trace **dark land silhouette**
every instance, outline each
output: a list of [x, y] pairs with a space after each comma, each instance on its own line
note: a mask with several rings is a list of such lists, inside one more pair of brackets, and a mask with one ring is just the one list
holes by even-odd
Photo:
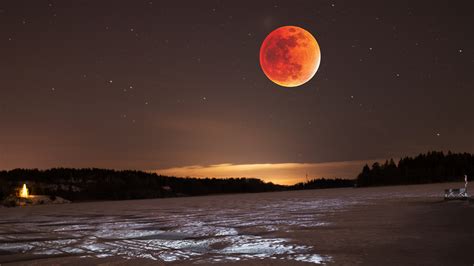
[[194, 196], [214, 194], [252, 192], [260, 192], [284, 190], [285, 187], [271, 183], [267, 183], [255, 178], [229, 178], [225, 179], [209, 178], [182, 178], [158, 175], [154, 173], [127, 170], [121, 171], [93, 168], [87, 169], [55, 168], [46, 170], [28, 169], [18, 169], [0, 172], [0, 181], [2, 189], [0, 196], [4, 197], [12, 193], [21, 183], [25, 182], [29, 188], [31, 194], [56, 195], [73, 201], [96, 200], [116, 200], [187, 196]]
[[393, 159], [387, 160], [384, 164], [374, 163], [371, 168], [367, 165], [364, 166], [362, 171], [357, 178], [357, 186], [363, 187], [368, 186], [400, 185], [433, 183], [446, 182], [459, 182], [463, 181], [463, 176], [467, 175], [470, 181], [474, 172], [474, 155], [469, 153], [453, 153], [449, 152], [445, 154], [442, 152], [433, 151], [425, 154], [420, 154], [415, 157], [406, 157], [399, 160], [397, 165]]
[[31, 169], [16, 169], [8, 171], [0, 171], [0, 200], [13, 195], [23, 183], [27, 184], [31, 194], [58, 196], [73, 201], [106, 200], [121, 200], [205, 195], [235, 193], [246, 193], [329, 188], [415, 184], [445, 182], [459, 182], [464, 174], [471, 176], [474, 171], [474, 155], [467, 153], [457, 153], [429, 152], [425, 154], [421, 154], [413, 158], [409, 157], [401, 158], [397, 165], [392, 158], [383, 164], [375, 163], [370, 167], [366, 164], [356, 179], [332, 179], [318, 178], [288, 186], [268, 183], [256, 178], [183, 178], [171, 176], [165, 176], [139, 171], [126, 170], [122, 171], [92, 168], [81, 169], [63, 168], [57, 168], [45, 170]]
[[29, 169], [16, 169], [9, 171], [0, 171], [0, 199], [16, 193], [22, 184], [26, 182], [31, 194], [40, 195], [55, 195], [73, 201], [104, 200], [115, 200], [138, 199], [206, 195], [236, 193], [247, 193], [326, 188], [347, 187], [354, 187], [354, 180], [344, 179], [315, 179], [289, 186], [275, 184], [255, 178], [201, 178], [165, 176], [147, 172], [126, 170], [122, 171], [93, 168], [87, 169], [56, 168], [47, 170]]

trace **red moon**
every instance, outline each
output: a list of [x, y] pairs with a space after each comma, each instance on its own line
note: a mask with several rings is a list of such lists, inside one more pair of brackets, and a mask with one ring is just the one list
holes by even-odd
[[263, 71], [268, 78], [275, 83], [281, 86], [288, 87], [297, 87], [309, 81], [316, 73], [320, 64], [321, 57], [319, 45], [313, 35], [304, 29], [296, 26], [283, 26], [271, 32], [264, 40], [260, 49], [260, 64]]

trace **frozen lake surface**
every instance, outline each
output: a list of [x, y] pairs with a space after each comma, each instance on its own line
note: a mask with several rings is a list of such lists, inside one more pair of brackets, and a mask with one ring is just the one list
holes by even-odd
[[108, 202], [97, 202], [27, 207], [10, 209], [0, 208], [0, 263], [52, 257], [84, 257], [93, 258], [120, 257], [126, 259], [145, 259], [172, 262], [206, 263], [265, 259], [283, 260], [294, 262], [324, 263], [333, 260], [329, 255], [321, 254], [313, 247], [290, 237], [292, 232], [330, 225], [326, 217], [357, 204], [371, 204], [375, 199], [401, 197], [440, 197], [440, 191], [422, 189], [422, 186], [411, 186], [407, 188], [359, 189], [338, 189], [231, 195]]

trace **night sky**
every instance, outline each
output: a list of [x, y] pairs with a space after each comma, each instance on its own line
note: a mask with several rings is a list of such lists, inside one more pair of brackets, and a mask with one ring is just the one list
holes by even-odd
[[[2, 0], [0, 4], [0, 169], [67, 167], [95, 167], [150, 170], [196, 165], [232, 164], [236, 165], [302, 163], [348, 162], [401, 157], [431, 150], [474, 152], [474, 51], [474, 9], [472, 1], [145, 1], [36, 1]], [[321, 47], [321, 65], [313, 79], [299, 88], [283, 88], [270, 81], [262, 72], [259, 62], [259, 48], [268, 33], [283, 25], [297, 25], [312, 33]], [[312, 172], [315, 177], [324, 173]]]

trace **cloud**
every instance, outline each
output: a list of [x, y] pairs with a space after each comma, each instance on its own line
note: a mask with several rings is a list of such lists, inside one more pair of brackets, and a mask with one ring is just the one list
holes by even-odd
[[305, 180], [306, 173], [310, 179], [315, 178], [347, 178], [351, 179], [356, 177], [366, 163], [370, 165], [376, 161], [382, 160], [360, 160], [356, 161], [329, 162], [323, 163], [274, 163], [252, 164], [234, 164], [228, 163], [203, 166], [204, 165], [196, 165], [154, 170], [150, 171], [158, 174], [185, 177], [196, 177], [200, 178], [209, 177], [223, 178], [236, 177], [252, 177], [259, 178], [265, 181], [280, 184], [294, 184]]

